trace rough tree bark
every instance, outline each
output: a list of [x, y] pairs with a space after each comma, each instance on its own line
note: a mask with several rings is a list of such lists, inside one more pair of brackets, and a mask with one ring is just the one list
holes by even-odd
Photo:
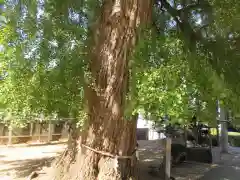
[[[151, 17], [152, 9], [152, 0], [105, 0], [101, 8], [100, 16], [95, 24], [94, 30], [95, 34], [90, 54], [91, 58], [90, 69], [92, 77], [92, 81], [87, 88], [86, 95], [89, 117], [87, 126], [81, 138], [81, 142], [78, 147], [79, 149], [76, 155], [76, 162], [71, 167], [65, 177], [60, 179], [77, 180], [110, 180], [135, 179], [131, 160], [127, 158], [123, 159], [120, 158], [116, 160], [115, 156], [131, 156], [134, 151], [136, 143], [136, 116], [133, 121], [128, 121], [123, 118], [124, 112], [125, 97], [127, 92], [127, 86], [129, 70], [128, 64], [137, 41], [137, 28], [148, 22]], [[116, 167], [116, 161], [118, 165]]]
[[[89, 117], [88, 121], [89, 125], [82, 139], [81, 153], [80, 153], [76, 163], [78, 167], [73, 169], [78, 171], [74, 179], [89, 180], [111, 180], [134, 179], [131, 169], [131, 159], [116, 159], [112, 156], [131, 156], [135, 149], [136, 133], [132, 130], [136, 129], [135, 122], [123, 119], [124, 113], [124, 107], [127, 90], [128, 72], [129, 72], [128, 65], [130, 57], [134, 50], [136, 44], [137, 34], [137, 28], [147, 22], [152, 12], [152, 5], [151, 0], [119, 0], [111, 1], [104, 1], [101, 12], [101, 16], [98, 20], [96, 27], [93, 48], [91, 54], [92, 55], [90, 69], [93, 81], [89, 89], [87, 100], [89, 111]], [[87, 146], [100, 152], [96, 152], [85, 147]], [[109, 153], [111, 156], [105, 154], [101, 152]]]

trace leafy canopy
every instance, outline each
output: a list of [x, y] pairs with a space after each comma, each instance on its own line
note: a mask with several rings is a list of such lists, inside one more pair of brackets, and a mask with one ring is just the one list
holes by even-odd
[[[211, 121], [215, 114], [216, 100], [221, 99], [231, 108], [238, 111], [239, 83], [238, 79], [239, 75], [239, 18], [240, 12], [237, 0], [224, 1], [190, 0], [155, 0], [153, 7], [153, 20], [151, 29], [141, 31], [141, 35], [133, 57], [130, 62], [130, 69], [129, 90], [127, 98], [129, 103], [125, 110], [127, 115], [137, 112], [142, 112], [154, 119], [158, 119], [168, 113], [171, 118], [182, 122], [194, 113]], [[0, 60], [1, 85], [0, 96], [1, 106], [17, 117], [27, 117], [42, 113], [47, 116], [55, 113], [63, 117], [80, 114], [85, 117], [84, 113], [84, 93], [83, 89], [88, 73], [87, 67], [88, 61], [87, 50], [91, 45], [87, 41], [92, 35], [90, 28], [95, 21], [97, 12], [102, 6], [101, 1], [85, 0], [56, 1], [52, 0], [16, 1], [7, 0], [5, 4], [5, 9], [1, 12], [6, 21], [1, 25], [0, 44], [4, 47], [1, 51]]]

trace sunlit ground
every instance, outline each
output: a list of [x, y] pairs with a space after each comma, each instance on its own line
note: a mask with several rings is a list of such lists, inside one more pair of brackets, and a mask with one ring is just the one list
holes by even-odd
[[39, 170], [43, 167], [46, 166], [50, 165], [51, 160], [64, 150], [65, 146], [64, 144], [56, 144], [54, 145], [36, 145], [28, 147], [20, 147], [16, 146], [12, 147], [1, 146], [0, 149], [0, 180], [11, 179], [11, 180], [26, 179], [25, 177], [29, 175], [32, 171]]

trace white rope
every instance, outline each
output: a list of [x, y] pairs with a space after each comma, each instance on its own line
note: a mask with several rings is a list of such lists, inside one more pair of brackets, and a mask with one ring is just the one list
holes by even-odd
[[134, 154], [137, 154], [136, 155], [137, 158], [135, 159], [139, 160], [139, 155], [137, 149], [135, 149], [135, 153], [134, 152], [133, 152], [131, 156], [124, 156], [114, 155], [110, 153], [102, 151], [99, 151], [83, 144], [81, 144], [81, 146], [86, 148], [96, 153], [106, 156], [110, 157], [114, 159], [114, 165], [113, 165], [115, 170], [117, 171], [118, 165], [118, 159], [130, 159], [131, 161], [131, 166], [135, 165], [134, 164], [133, 162], [134, 158]]
[[118, 159], [132, 159], [132, 158], [134, 154], [133, 154], [130, 156], [124, 156], [114, 155], [110, 153], [102, 151], [99, 151], [83, 144], [82, 145], [82, 146], [96, 153], [106, 156]]

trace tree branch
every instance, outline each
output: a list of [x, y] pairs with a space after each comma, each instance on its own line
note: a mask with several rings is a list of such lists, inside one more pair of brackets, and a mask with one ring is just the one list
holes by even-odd
[[[197, 53], [197, 46], [199, 45], [198, 49], [208, 56], [210, 56], [210, 58], [208, 58], [208, 62], [211, 67], [215, 70], [218, 75], [220, 75], [224, 74], [224, 75], [230, 82], [230, 76], [232, 79], [233, 75], [232, 70], [237, 63], [228, 63], [223, 57], [230, 56], [235, 53], [233, 50], [226, 52], [226, 49], [229, 49], [229, 47], [224, 47], [224, 42], [222, 46], [221, 44], [221, 38], [219, 37], [215, 37], [213, 41], [203, 36], [201, 30], [210, 24], [208, 23], [206, 24], [201, 27], [197, 30], [194, 29], [191, 25], [188, 19], [183, 19], [181, 15], [183, 11], [190, 11], [193, 9], [199, 8], [200, 7], [204, 12], [210, 14], [210, 16], [212, 12], [212, 8], [210, 4], [203, 0], [205, 2], [198, 3], [190, 5], [180, 10], [178, 10], [170, 5], [170, 3], [166, 0], [158, 0], [158, 2], [161, 2], [162, 6], [175, 20], [178, 25], [179, 29], [181, 32], [185, 42], [188, 47], [189, 51], [196, 53]], [[226, 66], [226, 62], [227, 63], [233, 66]], [[234, 57], [231, 61], [235, 60], [237, 61]], [[240, 76], [240, 73], [237, 73], [237, 76]], [[216, 38], [218, 41], [218, 43], [216, 43]], [[235, 85], [233, 83], [229, 85]], [[235, 80], [234, 83], [236, 82]]]
[[161, 6], [161, 7], [166, 9], [169, 14], [173, 17], [180, 17], [180, 12], [177, 11], [179, 10], [177, 10], [170, 5], [167, 1], [168, 0], [160, 0]]
[[171, 6], [167, 1], [168, 0], [160, 0], [163, 8], [165, 8], [169, 14], [173, 17], [178, 25], [180, 30], [183, 34], [185, 39], [186, 40], [189, 47], [189, 50], [193, 50], [193, 52], [196, 46], [198, 40], [199, 42], [202, 38], [200, 32], [195, 32], [188, 21], [183, 21], [185, 20], [181, 19], [180, 12], [176, 9]]
[[185, 12], [190, 12], [191, 10], [202, 9], [206, 9], [211, 8], [211, 4], [210, 6], [209, 2], [205, 1], [201, 1], [203, 0], [199, 1], [196, 3], [190, 4], [185, 7], [178, 10], [180, 12], [178, 13]]
[[185, 7], [178, 10], [180, 12], [188, 12], [192, 10], [199, 9], [197, 8], [202, 8], [202, 4], [190, 4]]

